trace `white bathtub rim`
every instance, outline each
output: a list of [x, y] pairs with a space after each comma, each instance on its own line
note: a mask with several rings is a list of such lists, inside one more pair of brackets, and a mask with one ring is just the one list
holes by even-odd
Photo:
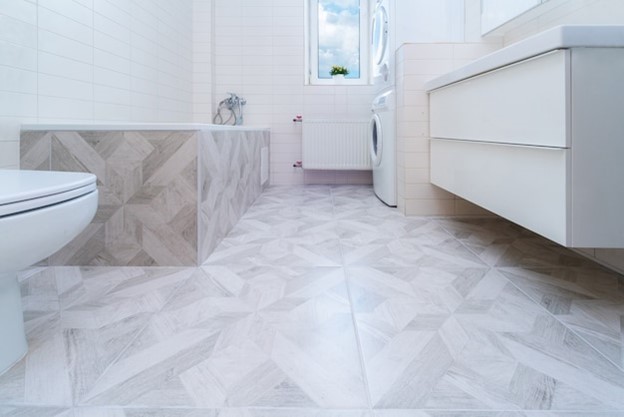
[[30, 123], [21, 125], [21, 132], [44, 131], [147, 131], [270, 131], [270, 128], [265, 126], [241, 126], [221, 125], [194, 123], [79, 123]]

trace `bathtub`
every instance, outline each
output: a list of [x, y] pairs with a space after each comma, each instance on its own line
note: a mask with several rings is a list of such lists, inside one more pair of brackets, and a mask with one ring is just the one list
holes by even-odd
[[20, 149], [21, 169], [92, 172], [97, 175], [100, 203], [94, 220], [81, 235], [46, 261], [47, 265], [110, 266], [192, 266], [201, 265], [269, 183], [269, 159], [270, 133], [268, 128], [179, 123], [133, 123], [107, 124], [28, 124], [22, 126]]

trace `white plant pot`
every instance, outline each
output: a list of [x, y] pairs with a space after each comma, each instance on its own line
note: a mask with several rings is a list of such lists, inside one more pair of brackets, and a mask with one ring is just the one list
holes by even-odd
[[345, 75], [343, 74], [335, 74], [337, 75], [333, 75], [332, 77], [335, 83], [342, 83], [345, 78]]

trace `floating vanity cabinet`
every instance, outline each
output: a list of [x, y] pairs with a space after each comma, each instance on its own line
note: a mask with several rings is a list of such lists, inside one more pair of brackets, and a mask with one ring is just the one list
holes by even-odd
[[431, 123], [431, 179], [432, 183], [563, 245], [570, 247], [624, 248], [624, 48], [594, 45], [579, 47], [577, 42], [569, 47], [562, 41], [523, 59], [513, 61], [513, 54], [503, 50], [509, 63], [501, 65], [500, 57], [495, 68], [483, 72], [483, 63], [473, 66], [482, 70], [466, 71], [429, 83]]

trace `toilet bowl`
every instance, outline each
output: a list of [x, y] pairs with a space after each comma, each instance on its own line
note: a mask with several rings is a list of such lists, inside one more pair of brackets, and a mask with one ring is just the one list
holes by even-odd
[[28, 348], [24, 328], [20, 289], [17, 277], [17, 272], [55, 253], [85, 229], [95, 215], [98, 201], [96, 178], [93, 174], [64, 172], [0, 170], [0, 374], [6, 371], [26, 354]]

